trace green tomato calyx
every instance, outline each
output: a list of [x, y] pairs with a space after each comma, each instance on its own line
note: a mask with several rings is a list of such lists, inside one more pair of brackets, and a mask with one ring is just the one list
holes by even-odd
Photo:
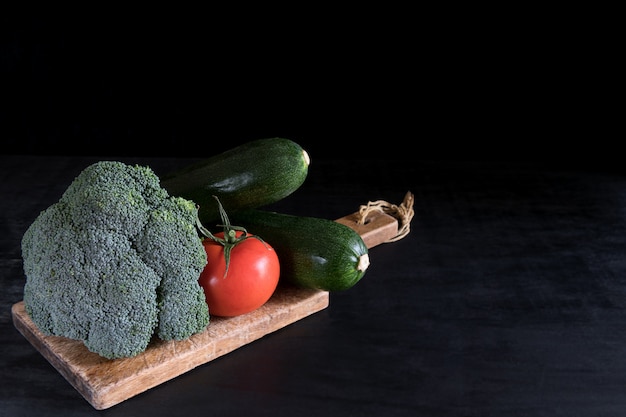
[[[198, 217], [196, 218], [198, 230], [206, 237], [220, 244], [224, 247], [225, 267], [224, 278], [226, 278], [228, 272], [230, 261], [231, 252], [234, 247], [250, 237], [255, 238], [265, 244], [265, 242], [259, 237], [255, 235], [250, 235], [245, 228], [231, 225], [227, 214], [222, 204], [217, 196], [213, 195], [219, 206], [219, 210], [222, 224], [216, 225], [223, 228], [223, 238], [217, 237], [202, 225]], [[240, 236], [236, 236], [238, 231], [241, 232]]]

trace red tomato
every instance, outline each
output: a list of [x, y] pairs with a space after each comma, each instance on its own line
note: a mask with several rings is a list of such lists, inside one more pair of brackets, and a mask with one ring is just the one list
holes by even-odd
[[[210, 314], [216, 316], [232, 317], [250, 312], [257, 309], [267, 302], [275, 290], [278, 284], [280, 269], [279, 262], [276, 252], [267, 242], [263, 242], [248, 233], [249, 237], [232, 247], [227, 274], [225, 276], [226, 264], [223, 244], [206, 237], [203, 242], [207, 255], [207, 264], [200, 276], [199, 281], [204, 290]], [[224, 232], [215, 233], [215, 237], [224, 238]], [[240, 237], [243, 233], [237, 230], [236, 237]]]

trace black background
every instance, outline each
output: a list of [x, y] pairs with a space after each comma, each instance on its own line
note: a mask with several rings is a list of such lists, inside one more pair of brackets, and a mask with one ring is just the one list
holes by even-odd
[[282, 10], [283, 15], [273, 15], [274, 9], [200, 12], [199, 10], [146, 12], [110, 10], [78, 14], [2, 15], [0, 127], [4, 153], [15, 154], [127, 156], [209, 156], [251, 139], [280, 136], [295, 140], [309, 150], [313, 158], [324, 155], [348, 158], [544, 160], [559, 164], [570, 163], [573, 155], [588, 164], [595, 158], [613, 156], [602, 143], [610, 139], [601, 134], [605, 124], [595, 122], [599, 102], [590, 98], [599, 87], [587, 84], [590, 75], [577, 64], [588, 46], [569, 31], [567, 36], [540, 19], [531, 27], [521, 19], [468, 20], [463, 11], [401, 10]]

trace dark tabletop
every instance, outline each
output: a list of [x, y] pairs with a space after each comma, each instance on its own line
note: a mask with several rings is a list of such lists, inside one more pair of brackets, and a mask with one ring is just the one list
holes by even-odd
[[[416, 197], [410, 235], [399, 241], [370, 249], [371, 266], [362, 281], [348, 291], [330, 294], [330, 307], [108, 409], [97, 412], [13, 327], [10, 306], [21, 300], [24, 281], [20, 251], [20, 237], [39, 212], [57, 200], [76, 174], [99, 157], [32, 156], [0, 155], [0, 350], [0, 416], [161, 416], [186, 415], [245, 416], [626, 416], [626, 193], [626, 176], [617, 170], [582, 166], [559, 166], [527, 162], [383, 161], [314, 159], [303, 187], [271, 208], [285, 212], [335, 219], [351, 213], [368, 201], [381, 199], [399, 205], [408, 190]], [[192, 162], [190, 158], [126, 158], [122, 161], [149, 164], [160, 175]]]

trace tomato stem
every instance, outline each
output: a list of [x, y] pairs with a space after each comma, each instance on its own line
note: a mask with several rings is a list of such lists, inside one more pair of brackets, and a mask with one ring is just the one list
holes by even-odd
[[[202, 225], [198, 217], [196, 217], [197, 226], [200, 232], [206, 237], [220, 244], [224, 247], [225, 265], [224, 279], [228, 273], [231, 251], [236, 245], [251, 237], [258, 239], [265, 244], [265, 242], [259, 237], [255, 235], [249, 235], [245, 228], [231, 225], [226, 212], [218, 197], [213, 195], [219, 206], [219, 211], [222, 222], [222, 224], [217, 225], [223, 227], [224, 238], [221, 238], [214, 235]], [[238, 238], [237, 236], [237, 231], [243, 232]]]

